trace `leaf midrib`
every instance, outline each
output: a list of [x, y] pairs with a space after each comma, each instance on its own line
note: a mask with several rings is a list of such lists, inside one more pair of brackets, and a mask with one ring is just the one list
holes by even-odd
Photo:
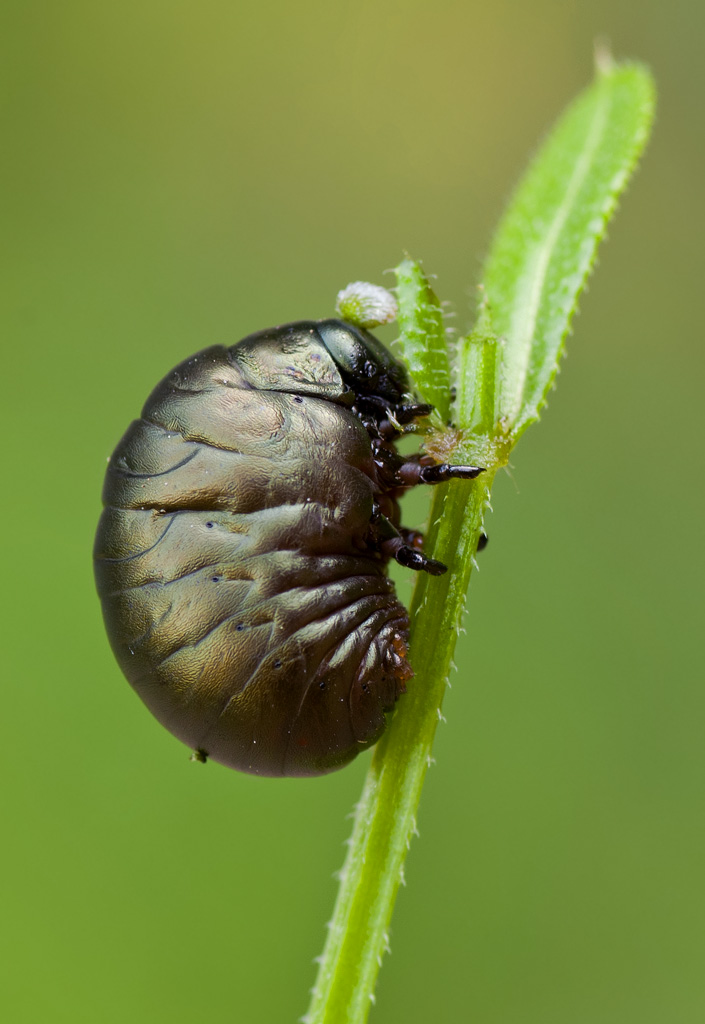
[[[608, 90], [604, 90], [583, 150], [575, 165], [562, 201], [559, 205], [542, 243], [536, 246], [534, 256], [528, 264], [527, 270], [519, 280], [508, 333], [511, 347], [518, 356], [513, 364], [513, 386], [511, 395], [507, 396], [500, 390], [497, 417], [514, 426], [525, 400], [524, 391], [528, 375], [535, 332], [548, 269], [559, 239], [575, 203], [576, 198], [588, 177], [593, 160], [603, 138], [611, 102], [611, 95]], [[506, 397], [511, 398], [511, 406], [503, 407], [502, 400]]]

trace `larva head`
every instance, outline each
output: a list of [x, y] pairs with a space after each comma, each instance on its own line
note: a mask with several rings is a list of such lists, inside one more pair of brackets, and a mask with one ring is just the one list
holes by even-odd
[[384, 406], [393, 407], [401, 402], [410, 391], [405, 369], [371, 333], [338, 319], [316, 321], [301, 321], [251, 334], [229, 350], [251, 386], [257, 389], [309, 394], [350, 405], [357, 400], [371, 399]]
[[318, 332], [346, 381], [359, 397], [374, 396], [393, 406], [400, 403], [409, 392], [409, 381], [404, 367], [370, 332], [340, 320], [325, 320], [318, 323]]

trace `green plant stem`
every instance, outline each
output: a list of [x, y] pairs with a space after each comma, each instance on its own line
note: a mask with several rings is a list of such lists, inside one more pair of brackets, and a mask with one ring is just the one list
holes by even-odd
[[404, 714], [396, 715], [376, 748], [357, 810], [354, 828], [341, 877], [341, 883], [309, 1012], [305, 1020], [310, 1024], [362, 1024], [367, 1018], [382, 957], [388, 946], [388, 932], [396, 893], [403, 876], [403, 864], [412, 835], [425, 774], [431, 761], [431, 749], [450, 672], [474, 556], [493, 475], [490, 470], [471, 483], [440, 486], [435, 493], [425, 551], [459, 569], [438, 578], [419, 573], [411, 608], [411, 657], [416, 674], [404, 699]]

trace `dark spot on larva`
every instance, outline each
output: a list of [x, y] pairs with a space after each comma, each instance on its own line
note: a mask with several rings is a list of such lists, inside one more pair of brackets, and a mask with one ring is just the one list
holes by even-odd
[[299, 396], [294, 396], [294, 397], [293, 401], [298, 404], [303, 404], [303, 398]]
[[235, 626], [236, 631], [242, 631], [245, 629], [245, 625], [243, 623], [239, 623]]
[[212, 582], [219, 582], [221, 579], [221, 577], [216, 575], [211, 578], [212, 580]]
[[207, 528], [213, 528], [215, 524], [211, 521], [209, 521], [205, 524]]
[[282, 667], [282, 661], [278, 659], [274, 661], [274, 668], [278, 668], [277, 669]]
[[325, 681], [321, 681], [320, 683], [319, 681], [319, 687], [321, 690], [325, 690], [326, 689], [326, 685]]

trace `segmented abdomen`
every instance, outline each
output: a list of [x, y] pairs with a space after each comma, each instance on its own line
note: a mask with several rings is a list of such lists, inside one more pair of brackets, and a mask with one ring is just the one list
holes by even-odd
[[125, 675], [157, 718], [185, 743], [234, 768], [267, 775], [307, 775], [338, 768], [379, 737], [389, 711], [409, 674], [404, 655], [408, 618], [385, 574], [385, 563], [368, 537], [377, 486], [367, 433], [350, 410], [323, 399], [249, 389], [223, 348], [213, 348], [182, 365], [156, 389], [112, 456], [104, 492], [105, 508], [96, 539], [96, 571], [109, 637]]

